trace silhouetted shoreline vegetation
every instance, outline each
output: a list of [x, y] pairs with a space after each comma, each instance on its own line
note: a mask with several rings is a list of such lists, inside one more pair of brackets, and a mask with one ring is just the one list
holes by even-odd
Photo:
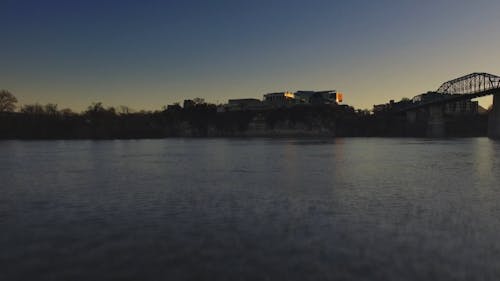
[[[197, 99], [188, 107], [181, 107], [178, 103], [157, 111], [134, 111], [125, 106], [116, 107], [106, 107], [101, 103], [92, 103], [84, 112], [76, 113], [69, 109], [58, 109], [57, 104], [30, 104], [21, 106], [16, 113], [13, 106], [0, 112], [0, 139], [125, 139], [181, 137], [425, 137], [425, 124], [418, 122], [409, 126], [403, 116], [375, 115], [366, 110], [356, 110], [352, 107], [344, 105], [305, 105], [257, 110], [245, 110], [218, 112], [216, 104], [205, 103], [202, 99]], [[487, 136], [487, 115], [459, 116], [453, 119], [447, 129], [448, 136], [466, 137]]]

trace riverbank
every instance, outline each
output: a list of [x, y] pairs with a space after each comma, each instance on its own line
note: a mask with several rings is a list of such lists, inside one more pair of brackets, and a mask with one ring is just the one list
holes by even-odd
[[[203, 105], [187, 109], [121, 114], [106, 110], [88, 111], [81, 114], [65, 114], [60, 112], [14, 113], [5, 113], [0, 115], [0, 139], [126, 139], [192, 137], [351, 137], [426, 137], [427, 123], [423, 121], [408, 123], [405, 116], [375, 115], [346, 106], [301, 106], [258, 111], [249, 111], [217, 112], [215, 107]], [[479, 137], [487, 135], [488, 119], [487, 114], [477, 115], [446, 116], [446, 137]]]

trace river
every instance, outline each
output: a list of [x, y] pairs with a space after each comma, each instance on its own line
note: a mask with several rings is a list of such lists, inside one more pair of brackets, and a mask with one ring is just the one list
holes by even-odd
[[0, 141], [0, 280], [497, 280], [500, 274], [500, 143], [484, 138], [434, 140], [419, 139], [348, 138], [342, 139], [190, 139], [103, 141]]

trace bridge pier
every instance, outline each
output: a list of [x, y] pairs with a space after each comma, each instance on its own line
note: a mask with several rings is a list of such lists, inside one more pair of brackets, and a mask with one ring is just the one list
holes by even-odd
[[492, 109], [489, 114], [488, 131], [488, 137], [494, 139], [500, 139], [500, 94], [495, 94], [493, 97], [493, 104]]
[[436, 104], [438, 105], [432, 105], [429, 107], [427, 129], [427, 137], [434, 138], [440, 138], [445, 137], [445, 127], [444, 110], [444, 106], [442, 105]]

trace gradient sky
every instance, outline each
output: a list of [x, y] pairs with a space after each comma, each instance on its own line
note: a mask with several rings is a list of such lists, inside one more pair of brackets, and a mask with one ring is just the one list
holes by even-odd
[[[345, 102], [358, 108], [369, 108], [376, 104], [436, 89], [445, 81], [473, 72], [487, 72], [500, 75], [499, 49], [500, 1], [441, 0], [385, 1], [248, 0], [108, 1], [80, 0], [0, 0], [0, 88], [9, 90], [17, 96], [21, 103], [56, 103], [60, 106], [81, 110], [94, 101], [100, 101], [107, 105], [127, 105], [135, 109], [159, 109], [164, 105], [188, 98], [202, 97], [211, 102], [224, 102], [230, 98], [261, 97], [266, 92], [289, 90], [317, 90], [336, 89], [344, 93]], [[486, 106], [492, 101], [488, 98], [480, 102]]]

